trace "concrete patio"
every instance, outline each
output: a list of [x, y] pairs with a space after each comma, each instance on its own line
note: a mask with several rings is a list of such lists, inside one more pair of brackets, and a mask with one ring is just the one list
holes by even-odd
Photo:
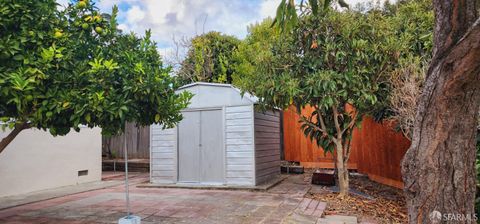
[[[304, 183], [300, 180], [301, 176], [291, 176], [286, 180], [266, 192], [192, 189], [164, 188], [137, 188], [136, 186], [148, 181], [148, 174], [138, 175], [132, 175], [131, 184], [131, 205], [133, 213], [140, 216], [143, 223], [357, 223], [356, 217], [329, 216], [321, 218], [326, 207], [326, 203], [302, 197], [310, 189], [310, 185]], [[26, 201], [24, 205], [20, 205], [0, 210], [0, 223], [116, 223], [119, 218], [125, 215], [125, 201], [124, 188], [121, 177], [117, 175], [109, 178], [110, 182], [119, 181], [103, 188], [79, 193], [73, 190], [71, 194], [44, 200], [40, 197], [41, 201], [35, 202]], [[0, 203], [4, 200], [0, 197]]]

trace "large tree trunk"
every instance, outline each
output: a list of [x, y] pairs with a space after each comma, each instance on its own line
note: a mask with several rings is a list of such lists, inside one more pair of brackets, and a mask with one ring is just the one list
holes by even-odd
[[5, 137], [0, 141], [0, 153], [12, 142], [19, 133], [25, 129], [29, 128], [29, 124], [27, 123], [18, 123], [20, 124], [16, 124], [13, 130]]
[[476, 20], [475, 0], [456, 0], [450, 1], [434, 0], [435, 15], [434, 52], [418, 108], [412, 139], [412, 143], [403, 160], [402, 169], [410, 223], [437, 223], [438, 219], [432, 218], [432, 214], [449, 214], [464, 217], [463, 221], [453, 220], [440, 220], [447, 223], [475, 223], [474, 219], [467, 219], [474, 216], [475, 182], [476, 134], [477, 112], [480, 102], [480, 21]]

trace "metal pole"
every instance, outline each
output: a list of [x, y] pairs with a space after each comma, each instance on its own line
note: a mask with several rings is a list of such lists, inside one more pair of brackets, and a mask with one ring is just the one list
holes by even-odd
[[130, 212], [129, 195], [129, 190], [128, 171], [128, 159], [127, 146], [127, 142], [126, 131], [124, 134], [124, 151], [125, 169], [125, 182], [126, 200], [127, 218], [131, 217], [130, 216]]

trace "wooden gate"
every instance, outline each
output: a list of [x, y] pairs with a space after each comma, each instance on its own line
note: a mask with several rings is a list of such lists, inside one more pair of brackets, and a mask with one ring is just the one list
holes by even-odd
[[142, 127], [138, 127], [133, 123], [127, 123], [125, 129], [125, 133], [121, 135], [110, 137], [102, 136], [102, 155], [109, 157], [112, 152], [117, 158], [124, 158], [124, 150], [123, 152], [125, 138], [124, 135], [126, 135], [127, 145], [127, 150], [129, 159], [149, 159], [150, 155], [149, 148], [150, 134], [150, 130], [149, 126]]

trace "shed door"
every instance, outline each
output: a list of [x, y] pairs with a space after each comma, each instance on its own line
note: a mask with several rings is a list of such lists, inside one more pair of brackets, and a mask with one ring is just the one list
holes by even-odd
[[200, 112], [182, 112], [183, 120], [179, 123], [178, 128], [179, 133], [178, 134], [178, 177], [179, 181], [184, 182], [196, 182], [200, 181], [199, 176], [200, 173], [198, 168], [199, 166], [199, 161], [200, 127]]
[[220, 184], [224, 182], [224, 162], [222, 110], [205, 110], [207, 111], [183, 112], [184, 119], [180, 122], [178, 130], [179, 130], [179, 182], [185, 182], [219, 183]]
[[214, 110], [210, 111], [201, 111], [201, 120], [200, 124], [201, 129], [200, 133], [201, 139], [200, 152], [201, 176], [201, 181], [211, 183], [223, 183], [224, 171], [223, 135], [222, 114], [222, 110]]

